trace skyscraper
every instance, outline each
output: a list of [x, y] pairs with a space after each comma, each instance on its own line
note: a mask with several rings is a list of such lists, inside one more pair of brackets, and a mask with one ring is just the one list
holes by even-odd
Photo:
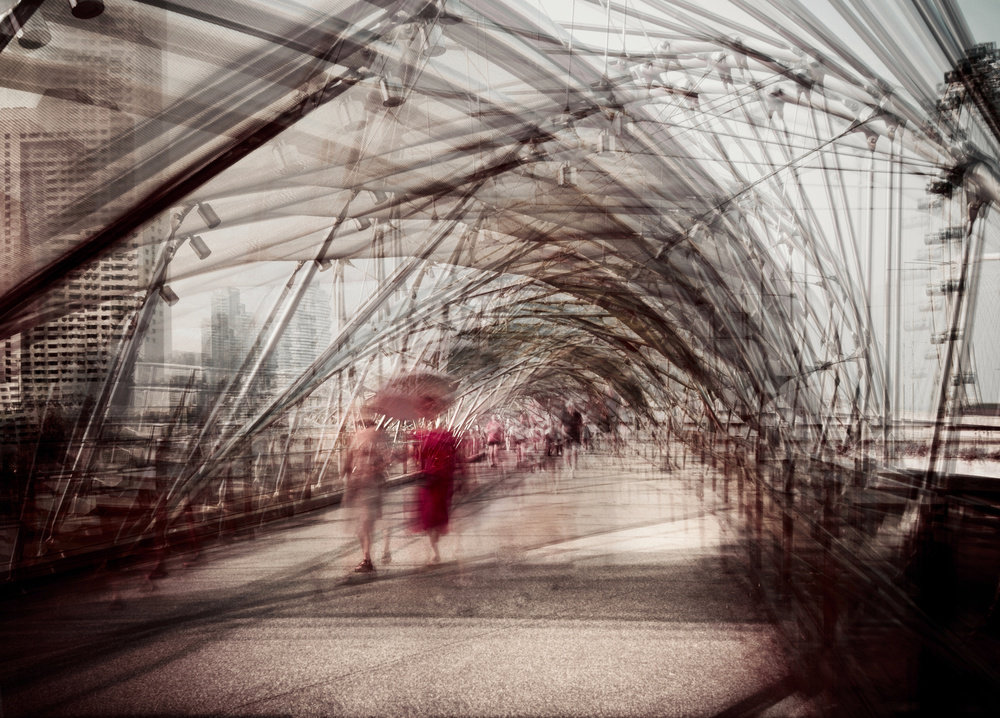
[[[140, 159], [132, 134], [138, 119], [120, 109], [141, 106], [154, 113], [160, 106], [160, 54], [144, 34], [153, 15], [120, 5], [82, 26], [62, 5], [48, 9], [52, 39], [44, 48], [29, 51], [13, 43], [4, 51], [15, 66], [18, 54], [35, 53], [18, 78], [21, 87], [41, 95], [35, 107], [0, 108], [0, 131], [3, 142], [3, 163], [0, 169], [0, 199], [3, 218], [0, 239], [0, 285], [8, 289], [24, 278], [23, 271], [40, 270], [110, 219], [111, 204], [136, 198], [109, 193], [107, 179]], [[35, 311], [40, 323], [3, 341], [4, 361], [0, 375], [0, 401], [7, 410], [22, 405], [28, 408], [50, 401], [78, 402], [103, 378], [116, 341], [140, 299], [155, 262], [154, 242], [166, 231], [161, 220], [121, 240], [113, 252], [80, 268], [48, 290]], [[159, 309], [144, 345], [145, 359], [162, 361], [167, 353], [164, 309]], [[114, 26], [113, 40], [103, 32]]]
[[252, 317], [246, 310], [245, 306], [240, 300], [240, 291], [236, 287], [214, 291], [211, 302], [211, 319], [203, 328], [202, 344], [203, 348], [202, 364], [206, 369], [210, 369], [210, 380], [215, 383], [227, 381], [242, 365], [253, 342]]
[[280, 341], [277, 354], [278, 358], [277, 364], [283, 380], [291, 380], [303, 372], [331, 342], [331, 310], [330, 295], [314, 282], [305, 292]]

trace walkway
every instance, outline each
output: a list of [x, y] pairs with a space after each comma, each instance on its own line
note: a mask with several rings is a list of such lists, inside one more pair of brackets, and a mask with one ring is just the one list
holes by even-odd
[[[773, 628], [755, 610], [742, 583], [735, 550], [725, 543], [719, 522], [697, 497], [689, 474], [660, 472], [599, 457], [587, 457], [574, 477], [540, 473], [511, 478], [457, 509], [452, 533], [442, 540], [443, 565], [427, 571], [427, 540], [404, 531], [393, 536], [392, 562], [369, 581], [349, 573], [359, 556], [339, 508], [297, 519], [255, 538], [214, 546], [189, 567], [172, 557], [167, 578], [148, 584], [139, 573], [77, 581], [2, 604], [0, 695], [3, 716], [172, 715], [640, 716], [805, 715], [808, 707], [791, 694], [785, 661]], [[399, 519], [412, 486], [393, 491], [389, 519]], [[120, 587], [125, 609], [110, 610], [111, 582]]]

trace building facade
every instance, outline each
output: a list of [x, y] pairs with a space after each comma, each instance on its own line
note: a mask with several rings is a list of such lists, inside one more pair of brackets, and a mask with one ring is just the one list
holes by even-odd
[[[142, 151], [135, 139], [135, 129], [142, 119], [120, 109], [141, 105], [155, 112], [160, 107], [161, 53], [144, 40], [144, 31], [132, 10], [117, 6], [102, 22], [113, 22], [126, 42], [89, 42], [86, 34], [65, 31], [60, 17], [50, 18], [51, 40], [43, 49], [30, 51], [11, 43], [7, 50], [15, 64], [19, 53], [37, 52], [45, 61], [26, 65], [34, 76], [21, 77], [26, 87], [46, 88], [34, 106], [0, 108], [0, 140], [3, 149], [0, 170], [0, 285], [11, 289], [33, 274], [43, 274], [62, 254], [83, 242], [136, 196], [109, 189], [112, 181], [140, 161]], [[5, 411], [36, 408], [51, 403], [78, 404], [102, 383], [119, 339], [142, 298], [156, 260], [156, 242], [164, 237], [165, 225], [160, 221], [122, 238], [111, 252], [52, 283], [32, 308], [38, 320], [31, 328], [3, 339], [3, 362], [0, 377], [0, 404]], [[170, 352], [166, 308], [159, 308], [143, 346], [143, 359], [162, 362]], [[121, 77], [138, 72], [143, 83], [123, 83]], [[52, 10], [68, 16], [68, 9]]]

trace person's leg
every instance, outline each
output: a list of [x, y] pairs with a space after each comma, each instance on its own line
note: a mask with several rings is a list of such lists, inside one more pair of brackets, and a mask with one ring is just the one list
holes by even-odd
[[360, 522], [359, 529], [359, 539], [364, 559], [370, 562], [371, 554], [371, 548], [373, 536], [374, 523], [371, 519], [365, 518]]
[[374, 518], [366, 512], [358, 518], [357, 535], [363, 556], [362, 561], [354, 568], [355, 572], [365, 573], [373, 571], [374, 567], [371, 561], [371, 548], [373, 539], [374, 525]]
[[440, 534], [437, 529], [428, 529], [428, 535], [433, 553], [432, 558], [432, 563], [440, 563], [440, 555], [438, 545]]
[[383, 550], [381, 558], [384, 564], [389, 564], [391, 561], [390, 543], [391, 539], [391, 524], [383, 519], [383, 529], [382, 533], [383, 537]]

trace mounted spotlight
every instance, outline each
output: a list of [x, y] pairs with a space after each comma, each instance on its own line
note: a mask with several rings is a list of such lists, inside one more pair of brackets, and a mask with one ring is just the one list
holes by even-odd
[[163, 285], [159, 290], [159, 295], [164, 302], [171, 306], [175, 305], [180, 300], [177, 294], [167, 285]]
[[403, 104], [405, 99], [401, 82], [396, 78], [389, 76], [379, 78], [379, 86], [381, 93], [384, 107], [396, 107]]
[[765, 97], [765, 102], [767, 109], [768, 119], [770, 119], [776, 114], [778, 118], [783, 120], [783, 113], [786, 96], [782, 88], [778, 87], [768, 93]]
[[275, 157], [284, 170], [297, 173], [304, 170], [305, 164], [297, 148], [282, 141], [278, 141], [272, 148]]
[[105, 9], [103, 0], [68, 0], [73, 16], [80, 19], [90, 19], [101, 15]]
[[221, 224], [221, 220], [212, 207], [208, 203], [198, 202], [197, 207], [198, 213], [209, 228], [213, 229], [217, 227]]
[[629, 68], [630, 73], [638, 83], [646, 87], [646, 89], [650, 89], [661, 73], [661, 69], [657, 67], [650, 61], [646, 61], [634, 65]]
[[558, 175], [558, 185], [564, 187], [574, 187], [577, 183], [577, 172], [576, 168], [568, 164], [564, 164], [559, 168]]
[[384, 202], [388, 199], [388, 195], [384, 191], [376, 189], [371, 189], [367, 191], [369, 192], [373, 200], [376, 204]]
[[611, 123], [613, 131], [615, 135], [620, 135], [624, 128], [624, 116], [622, 112], [615, 112]]
[[372, 226], [372, 220], [367, 217], [357, 217], [353, 219], [358, 231], [363, 231]]
[[8, 19], [10, 25], [13, 32], [13, 36], [19, 38], [23, 35], [23, 31], [22, 26], [13, 9], [12, 9], [0, 16], [0, 22], [5, 18]]
[[443, 33], [438, 25], [432, 25], [428, 31], [427, 26], [421, 26], [419, 33], [423, 47], [422, 54], [427, 57], [438, 57], [445, 54], [444, 40]]
[[438, 13], [437, 18], [439, 23], [447, 25], [457, 24], [463, 21], [463, 17], [448, 11], [448, 5], [447, 0], [441, 0], [437, 3], [438, 9]]
[[865, 137], [868, 149], [871, 152], [875, 152], [879, 138], [879, 134], [868, 126], [867, 124], [859, 124], [857, 130], [863, 133]]
[[320, 272], [324, 272], [329, 269], [332, 265], [331, 260], [327, 259], [321, 259], [316, 261]]
[[200, 236], [192, 235], [189, 240], [190, 245], [194, 252], [195, 252], [201, 261], [211, 255], [211, 250]]
[[24, 48], [30, 50], [40, 49], [51, 41], [51, 33], [40, 11], [36, 11], [31, 17], [29, 25], [25, 27], [21, 26], [15, 14], [11, 11], [8, 16], [19, 45]]
[[364, 127], [366, 123], [365, 115], [360, 102], [354, 101], [346, 101], [336, 105], [336, 110], [339, 116], [340, 124], [340, 129], [346, 132], [354, 132]]

